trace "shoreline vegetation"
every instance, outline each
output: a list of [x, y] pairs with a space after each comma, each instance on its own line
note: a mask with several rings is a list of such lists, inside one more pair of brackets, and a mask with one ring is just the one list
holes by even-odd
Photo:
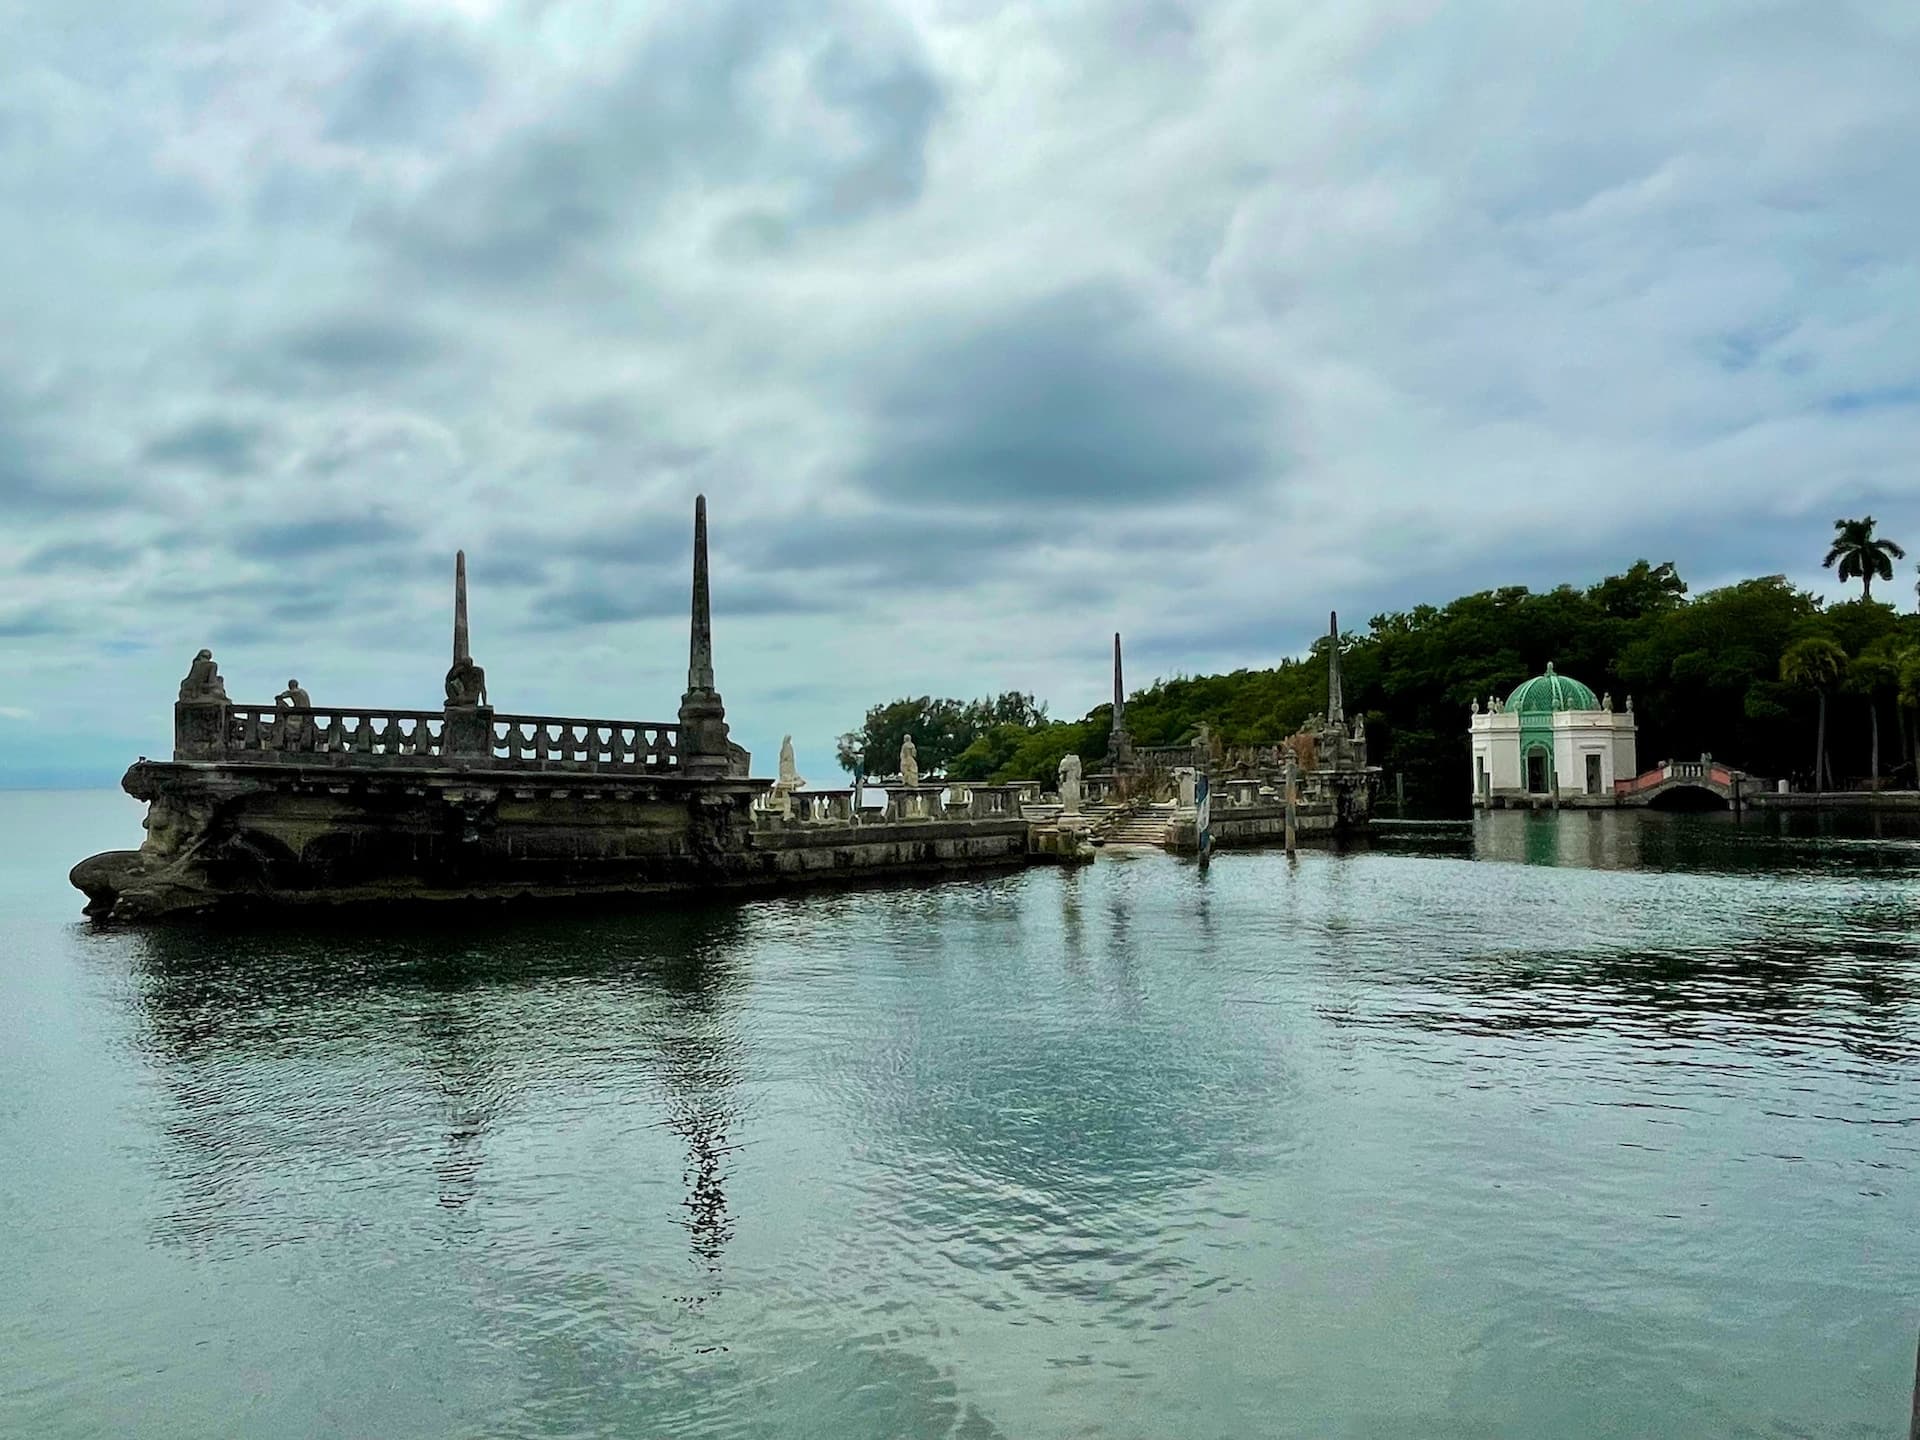
[[[1364, 630], [1342, 634], [1341, 662], [1348, 713], [1365, 717], [1372, 758], [1388, 778], [1403, 776], [1409, 807], [1418, 813], [1465, 813], [1470, 789], [1465, 744], [1470, 702], [1507, 692], [1549, 664], [1636, 708], [1642, 766], [1707, 753], [1759, 776], [1788, 779], [1797, 791], [1914, 788], [1920, 713], [1920, 617], [1871, 598], [1872, 578], [1889, 579], [1899, 546], [1874, 538], [1872, 518], [1838, 522], [1828, 565], [1864, 584], [1861, 598], [1830, 604], [1772, 574], [1693, 595], [1673, 564], [1642, 561], [1589, 587], [1504, 587], [1371, 618]], [[869, 708], [860, 729], [839, 737], [838, 759], [851, 774], [860, 754], [870, 774], [880, 775], [911, 733], [923, 772], [979, 781], [1050, 780], [1068, 751], [1093, 766], [1105, 759], [1113, 706], [1103, 703], [1075, 721], [1054, 719], [1034, 696], [1012, 692], [978, 701], [909, 696]], [[1286, 657], [1270, 668], [1161, 679], [1126, 698], [1127, 729], [1137, 746], [1181, 744], [1203, 723], [1226, 745], [1269, 743], [1292, 733], [1325, 705], [1329, 640], [1322, 638], [1305, 657]]]

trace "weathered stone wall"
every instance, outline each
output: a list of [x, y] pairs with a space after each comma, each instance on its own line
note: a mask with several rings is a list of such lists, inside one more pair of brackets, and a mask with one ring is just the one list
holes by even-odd
[[148, 838], [140, 850], [96, 856], [74, 868], [73, 883], [89, 895], [89, 913], [127, 919], [203, 909], [377, 900], [646, 893], [774, 884], [804, 878], [918, 873], [1025, 862], [1028, 828], [1022, 819], [888, 822], [756, 829], [751, 808], [767, 782], [640, 777], [582, 782], [559, 776], [476, 776], [448, 770], [346, 772], [143, 762], [129, 770], [124, 788], [149, 803]]
[[[1285, 843], [1285, 806], [1280, 804], [1236, 807], [1230, 810], [1212, 812], [1209, 828], [1214, 848], [1233, 848]], [[1330, 838], [1340, 832], [1332, 809], [1324, 806], [1302, 806], [1296, 808], [1296, 838], [1301, 841]], [[1180, 853], [1193, 853], [1197, 848], [1195, 822], [1190, 818], [1181, 818], [1173, 822], [1169, 829], [1168, 848]]]

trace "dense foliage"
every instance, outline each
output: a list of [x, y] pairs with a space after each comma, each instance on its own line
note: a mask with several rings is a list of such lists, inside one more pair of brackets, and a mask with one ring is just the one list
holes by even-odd
[[[1503, 696], [1552, 661], [1557, 669], [1636, 707], [1641, 764], [1708, 753], [1758, 774], [1812, 785], [1820, 755], [1836, 784], [1914, 783], [1914, 738], [1920, 701], [1920, 618], [1864, 598], [1829, 606], [1774, 575], [1691, 596], [1673, 565], [1642, 562], [1589, 588], [1497, 589], [1373, 618], [1364, 632], [1343, 637], [1342, 664], [1348, 712], [1366, 715], [1372, 757], [1388, 774], [1403, 773], [1410, 801], [1432, 812], [1464, 809], [1469, 795], [1466, 735], [1471, 701]], [[1050, 778], [1068, 749], [1095, 763], [1105, 754], [1112, 707], [1102, 705], [1077, 722], [1048, 721], [1029, 696], [993, 702], [905, 701], [868, 712], [867, 754], [896, 754], [900, 735], [912, 730], [926, 771], [964, 778]], [[1136, 745], [1178, 744], [1203, 721], [1228, 744], [1278, 740], [1326, 705], [1326, 639], [1305, 656], [1267, 669], [1161, 680], [1128, 700], [1128, 728]], [[1022, 703], [994, 717], [992, 707], [1010, 700]]]

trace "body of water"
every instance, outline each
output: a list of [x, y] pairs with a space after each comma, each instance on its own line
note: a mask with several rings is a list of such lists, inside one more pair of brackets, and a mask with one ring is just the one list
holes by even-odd
[[25, 1437], [596, 1436], [935, 1437], [1887, 1437], [1904, 1433], [1920, 1300], [1920, 839], [1867, 827], [1799, 838], [1706, 820], [1581, 813], [1393, 830], [1366, 853], [1225, 853], [1208, 872], [1161, 855], [943, 884], [614, 913], [465, 910], [247, 928], [89, 929], [63, 876], [73, 860], [138, 838], [138, 808], [114, 794], [0, 796], [0, 1434]]

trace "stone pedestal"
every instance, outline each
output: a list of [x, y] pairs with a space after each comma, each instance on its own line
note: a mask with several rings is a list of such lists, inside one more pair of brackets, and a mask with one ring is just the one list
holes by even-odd
[[175, 706], [175, 757], [178, 761], [219, 757], [225, 750], [229, 708], [226, 702], [217, 701], [180, 701]]
[[718, 692], [710, 689], [690, 689], [684, 694], [678, 715], [680, 772], [688, 777], [728, 778], [733, 762], [723, 702]]
[[493, 753], [493, 708], [489, 706], [447, 706], [443, 713], [442, 753], [446, 756], [478, 756], [491, 757]]

